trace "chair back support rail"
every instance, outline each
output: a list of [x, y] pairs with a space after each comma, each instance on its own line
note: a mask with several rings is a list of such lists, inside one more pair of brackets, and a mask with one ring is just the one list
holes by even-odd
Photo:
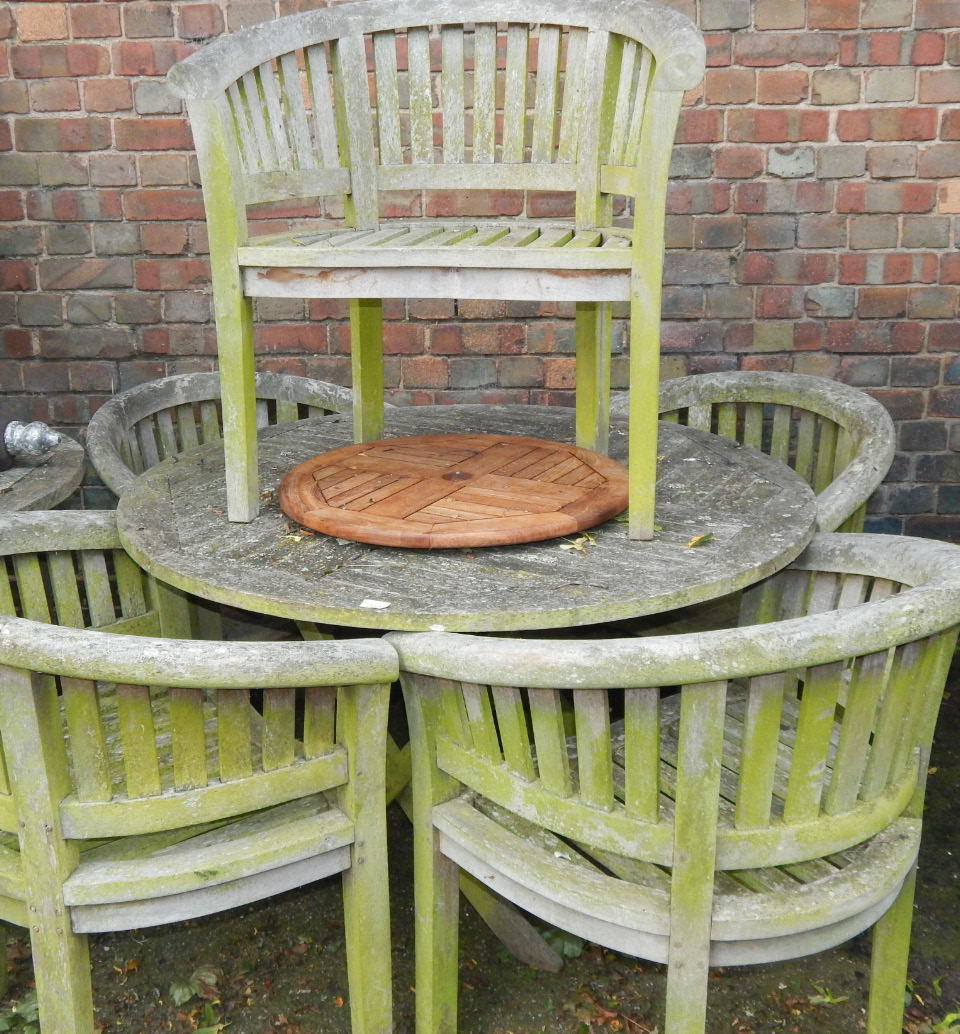
[[29, 926], [43, 1029], [81, 1031], [94, 1026], [85, 932], [136, 928], [206, 914], [258, 899], [334, 873], [343, 873], [353, 1030], [390, 1030], [389, 937], [385, 883], [384, 774], [387, 699], [397, 668], [395, 652], [381, 641], [254, 643], [213, 643], [158, 638], [171, 612], [186, 605], [179, 594], [146, 577], [121, 548], [112, 513], [16, 514], [2, 522], [0, 597], [0, 729], [4, 751], [0, 792], [0, 829], [11, 835], [0, 842], [0, 918]]
[[[702, 1031], [706, 1006], [706, 967], [770, 961], [818, 951], [855, 935], [903, 904], [912, 887], [929, 751], [939, 702], [960, 626], [960, 549], [945, 544], [880, 536], [819, 535], [792, 567], [766, 582], [766, 623], [735, 629], [645, 639], [565, 641], [487, 639], [442, 633], [388, 635], [398, 651], [413, 743], [415, 822], [435, 831], [439, 854], [543, 919], [616, 949], [668, 964], [666, 1034]], [[457, 949], [444, 912], [442, 864], [420, 832], [417, 874], [421, 925], [417, 988], [427, 988], [419, 1031], [454, 1031], [455, 993], [440, 957]], [[910, 923], [890, 969], [874, 961], [869, 1034], [899, 1031]]]
[[[760, 371], [727, 371], [673, 379], [662, 382], [659, 389], [659, 418], [719, 434], [772, 455], [794, 469], [816, 490], [818, 511], [817, 528], [821, 531], [862, 531], [866, 501], [886, 476], [896, 452], [896, 429], [886, 407], [861, 390], [821, 377]], [[622, 394], [611, 402], [611, 414], [625, 415], [629, 402]]]
[[[253, 431], [250, 297], [350, 297], [355, 433], [358, 442], [382, 436], [382, 297], [569, 299], [577, 303], [578, 445], [605, 451], [609, 401], [610, 301], [631, 301], [631, 381], [637, 394], [631, 536], [651, 537], [654, 459], [651, 439], [657, 364], [666, 176], [682, 94], [702, 78], [706, 50], [698, 30], [680, 14], [639, 0], [586, 0], [575, 6], [551, 0], [532, 6], [513, 0], [480, 0], [468, 8], [447, 0], [370, 0], [286, 17], [221, 38], [170, 69], [169, 88], [186, 100], [199, 156], [208, 224], [225, 404], [228, 408], [228, 503], [231, 520], [249, 520], [257, 512], [249, 452]], [[247, 208], [265, 202], [326, 196], [343, 208], [343, 223], [250, 238]], [[522, 221], [490, 211], [477, 220], [479, 193], [449, 205], [457, 191], [566, 191], [575, 198], [573, 220]], [[440, 192], [448, 209], [472, 214], [448, 220], [390, 220], [382, 192], [413, 189]], [[616, 196], [630, 198], [639, 217], [632, 230], [612, 226]]]

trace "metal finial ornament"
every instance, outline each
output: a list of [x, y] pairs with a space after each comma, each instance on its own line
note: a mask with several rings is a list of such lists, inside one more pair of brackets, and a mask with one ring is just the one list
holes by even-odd
[[61, 435], [42, 422], [34, 421], [26, 424], [15, 420], [6, 424], [0, 437], [0, 470], [4, 470], [13, 465], [16, 457], [22, 455], [34, 457], [41, 457], [61, 441]]

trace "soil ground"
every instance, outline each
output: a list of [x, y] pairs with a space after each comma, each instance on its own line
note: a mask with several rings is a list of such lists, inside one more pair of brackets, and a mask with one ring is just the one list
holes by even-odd
[[[203, 1031], [207, 1034], [349, 1034], [349, 1012], [338, 881], [333, 879], [251, 906], [196, 921], [90, 939], [98, 1027], [128, 1034]], [[587, 945], [557, 975], [532, 971], [508, 955], [466, 904], [462, 904], [460, 1030], [464, 1034], [605, 1034], [609, 1031], [652, 1034], [661, 1023], [665, 969]], [[909, 1034], [960, 1033], [949, 1014], [960, 1009], [960, 709], [960, 675], [956, 672], [943, 705], [931, 768], [915, 915], [904, 1028]], [[865, 986], [869, 968], [869, 940], [866, 934], [834, 950], [791, 962], [713, 971], [707, 1034], [851, 1034], [864, 1029]], [[414, 1011], [410, 833], [403, 815], [393, 806], [390, 816], [394, 957], [395, 1027], [397, 1034], [412, 1033]], [[26, 936], [8, 942], [9, 996], [0, 1002], [0, 1030], [36, 1031], [28, 1019], [32, 972]], [[26, 1007], [26, 1017], [10, 1011], [18, 1001]]]

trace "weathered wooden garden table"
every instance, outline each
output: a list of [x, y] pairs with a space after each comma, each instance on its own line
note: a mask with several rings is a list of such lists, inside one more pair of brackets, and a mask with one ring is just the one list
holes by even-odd
[[[613, 520], [574, 540], [547, 540], [523, 545], [431, 551], [366, 545], [302, 531], [278, 509], [275, 490], [283, 474], [309, 457], [353, 442], [352, 420], [348, 412], [260, 430], [259, 469], [263, 501], [258, 518], [248, 524], [231, 523], [227, 516], [224, 462], [221, 448], [212, 444], [163, 462], [138, 477], [121, 498], [117, 522], [125, 547], [140, 564], [160, 578], [204, 598], [301, 621], [397, 630], [442, 629], [471, 632], [567, 627], [658, 612], [722, 595], [777, 571], [797, 556], [814, 533], [816, 498], [805, 481], [780, 462], [728, 440], [669, 423], [659, 424], [656, 536], [652, 542], [630, 541], [626, 524]], [[575, 411], [559, 407], [487, 406], [410, 407], [386, 412], [387, 436], [468, 432], [510, 434], [573, 442]], [[514, 955], [536, 968], [558, 970], [562, 960], [513, 908], [464, 873], [460, 889]], [[410, 778], [409, 750], [389, 741], [386, 792], [410, 807], [401, 791]], [[626, 425], [622, 421], [611, 426], [610, 456], [623, 461], [627, 451]], [[706, 544], [693, 548], [690, 540], [711, 533]]]
[[13, 511], [36, 510], [53, 508], [69, 496], [82, 480], [85, 460], [84, 449], [77, 443], [61, 436], [61, 441], [42, 457], [20, 456], [14, 466], [5, 471], [0, 471], [0, 511]]
[[[227, 520], [223, 455], [218, 446], [207, 446], [152, 468], [125, 492], [118, 510], [119, 532], [129, 553], [154, 575], [197, 595], [263, 613], [331, 624], [398, 630], [502, 631], [575, 626], [660, 612], [729, 593], [784, 567], [801, 551], [812, 534], [817, 507], [810, 487], [786, 466], [758, 452], [703, 432], [662, 422], [659, 429], [656, 537], [652, 542], [630, 541], [625, 524], [609, 520], [575, 548], [562, 538], [514, 546], [445, 550], [402, 549], [366, 545], [299, 531], [278, 508], [273, 491], [282, 474], [308, 457], [352, 442], [351, 416], [339, 414], [265, 429], [260, 433], [260, 479], [266, 502], [255, 521], [241, 525]], [[555, 407], [509, 406], [446, 406], [397, 409], [387, 414], [387, 436], [465, 431], [513, 434], [567, 441], [574, 440], [574, 411]], [[626, 426], [613, 424], [610, 455], [623, 461], [626, 453]], [[709, 532], [713, 537], [696, 549], [686, 544]]]

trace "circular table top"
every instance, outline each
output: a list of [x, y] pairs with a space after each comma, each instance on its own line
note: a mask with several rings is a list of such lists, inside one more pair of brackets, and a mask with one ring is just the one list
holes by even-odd
[[618, 515], [627, 507], [627, 469], [608, 457], [564, 443], [519, 436], [459, 433], [383, 439], [334, 449], [302, 462], [282, 478], [279, 488], [279, 505], [288, 516], [309, 528], [355, 541], [412, 548], [451, 548], [525, 543], [577, 533]]
[[[776, 572], [796, 557], [813, 534], [817, 503], [810, 487], [788, 467], [765, 455], [725, 439], [669, 423], [659, 424], [656, 534], [652, 542], [629, 541], [626, 524], [613, 519], [581, 536], [518, 545], [446, 550], [427, 550], [365, 545], [302, 530], [280, 511], [276, 498], [277, 483], [287, 471], [317, 453], [352, 443], [352, 419], [349, 412], [266, 428], [259, 435], [259, 467], [263, 494], [259, 518], [246, 525], [227, 521], [222, 450], [208, 445], [161, 463], [140, 476], [120, 500], [117, 523], [125, 546], [137, 562], [160, 578], [196, 595], [263, 613], [326, 623], [393, 630], [503, 631], [574, 626], [656, 613], [726, 594]], [[555, 407], [481, 405], [397, 408], [386, 412], [386, 436], [455, 433], [499, 433], [573, 441], [573, 410]], [[622, 422], [611, 427], [610, 456], [623, 462], [627, 449], [626, 427]], [[687, 544], [702, 536], [710, 536], [697, 548]]]
[[0, 511], [4, 512], [49, 509], [66, 499], [82, 481], [85, 463], [85, 452], [81, 445], [61, 435], [61, 441], [42, 457], [18, 456], [13, 467], [0, 472]]

